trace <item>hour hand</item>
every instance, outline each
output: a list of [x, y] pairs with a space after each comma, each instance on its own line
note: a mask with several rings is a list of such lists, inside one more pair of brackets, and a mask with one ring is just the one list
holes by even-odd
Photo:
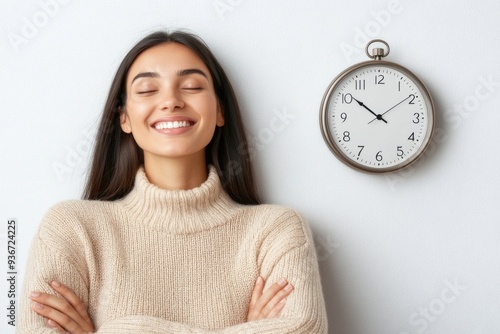
[[362, 102], [358, 100], [353, 97], [353, 98], [358, 104], [366, 109], [370, 112], [375, 116], [376, 116], [376, 119], [381, 120], [387, 124], [387, 121], [384, 119], [383, 118], [381, 114], [377, 114], [374, 112], [369, 108]]

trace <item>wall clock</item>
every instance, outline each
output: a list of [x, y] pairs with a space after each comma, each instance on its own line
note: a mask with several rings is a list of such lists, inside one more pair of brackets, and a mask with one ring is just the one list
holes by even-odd
[[[340, 161], [357, 170], [373, 173], [386, 173], [396, 171], [413, 163], [420, 157], [430, 142], [434, 127], [434, 106], [431, 95], [421, 80], [408, 69], [398, 64], [382, 60], [390, 51], [390, 47], [384, 40], [371, 40], [366, 46], [365, 52], [372, 60], [356, 64], [341, 72], [329, 85], [322, 100], [320, 114], [320, 124], [323, 137], [329, 148]], [[369, 48], [374, 43], [384, 44], [385, 48]]]

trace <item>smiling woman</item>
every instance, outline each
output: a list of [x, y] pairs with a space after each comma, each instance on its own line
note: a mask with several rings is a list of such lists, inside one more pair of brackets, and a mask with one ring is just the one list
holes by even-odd
[[44, 218], [32, 244], [21, 300], [21, 313], [18, 329], [20, 333], [48, 333], [62, 331], [73, 333], [171, 333], [327, 333], [326, 315], [314, 245], [308, 225], [296, 212], [280, 206], [259, 204], [239, 108], [233, 90], [222, 68], [204, 43], [194, 35], [182, 32], [157, 32], [146, 37], [133, 47], [121, 64], [113, 81], [104, 110], [96, 142], [92, 164], [83, 200], [62, 202], [53, 207]]
[[[224, 125], [222, 111], [217, 100], [209, 71], [200, 58], [184, 45], [176, 43], [165, 43], [150, 48], [137, 57], [130, 69], [127, 78], [127, 101], [121, 113], [121, 128], [126, 133], [132, 133], [135, 141], [144, 152], [144, 164], [147, 175], [161, 175], [160, 179], [150, 181], [166, 189], [190, 189], [206, 180], [205, 149], [213, 137], [215, 129]], [[189, 184], [178, 184], [186, 179], [176, 177], [171, 181], [159, 169], [165, 171], [175, 158], [189, 159], [191, 167], [200, 169], [191, 174], [200, 178], [191, 179]], [[153, 167], [158, 171], [152, 172]]]

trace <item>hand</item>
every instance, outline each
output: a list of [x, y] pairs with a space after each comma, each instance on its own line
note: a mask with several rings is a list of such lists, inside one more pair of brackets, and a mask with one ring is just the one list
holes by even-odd
[[[382, 114], [380, 115], [382, 116], [386, 114], [388, 112], [393, 109], [397, 106], [402, 103], [408, 99], [412, 96], [412, 94], [410, 95], [406, 98], [401, 101], [386, 111]], [[376, 118], [374, 119], [367, 124], [369, 124], [376, 120], [377, 119], [379, 118]]]
[[376, 116], [376, 119], [384, 121], [387, 125], [387, 121], [384, 119], [383, 119], [381, 114], [377, 114], [374, 112], [369, 108], [362, 102], [357, 100], [358, 99], [353, 98], [358, 104], [366, 109], [370, 112], [375, 116]]
[[35, 303], [32, 308], [38, 314], [48, 319], [46, 324], [52, 328], [56, 328], [60, 333], [67, 332], [74, 334], [83, 334], [92, 333], [94, 329], [93, 325], [83, 304], [79, 297], [69, 288], [54, 280], [50, 286], [63, 297], [61, 298], [53, 295], [35, 291], [31, 292], [30, 297]]
[[285, 304], [287, 296], [293, 291], [294, 287], [284, 279], [281, 280], [274, 284], [263, 293], [264, 283], [265, 283], [263, 278], [259, 276], [253, 291], [248, 312], [247, 321], [250, 321], [269, 318], [274, 318], [279, 315]]

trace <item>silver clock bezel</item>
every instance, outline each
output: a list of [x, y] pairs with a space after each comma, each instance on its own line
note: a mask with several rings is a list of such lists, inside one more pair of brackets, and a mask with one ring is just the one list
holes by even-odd
[[[434, 131], [435, 117], [435, 106], [431, 94], [425, 85], [415, 74], [405, 67], [395, 63], [382, 60], [369, 60], [351, 66], [346, 69], [336, 76], [329, 85], [322, 99], [320, 110], [320, 126], [323, 138], [331, 151], [339, 160], [348, 166], [356, 170], [369, 173], [389, 173], [397, 171], [409, 166], [419, 159], [429, 145]], [[428, 124], [427, 131], [418, 150], [410, 157], [398, 164], [391, 166], [379, 168], [367, 166], [356, 162], [340, 150], [330, 131], [328, 124], [328, 109], [330, 102], [331, 93], [335, 90], [342, 80], [349, 76], [354, 72], [364, 67], [371, 67], [373, 66], [386, 67], [401, 72], [411, 80], [420, 90], [428, 111]]]

